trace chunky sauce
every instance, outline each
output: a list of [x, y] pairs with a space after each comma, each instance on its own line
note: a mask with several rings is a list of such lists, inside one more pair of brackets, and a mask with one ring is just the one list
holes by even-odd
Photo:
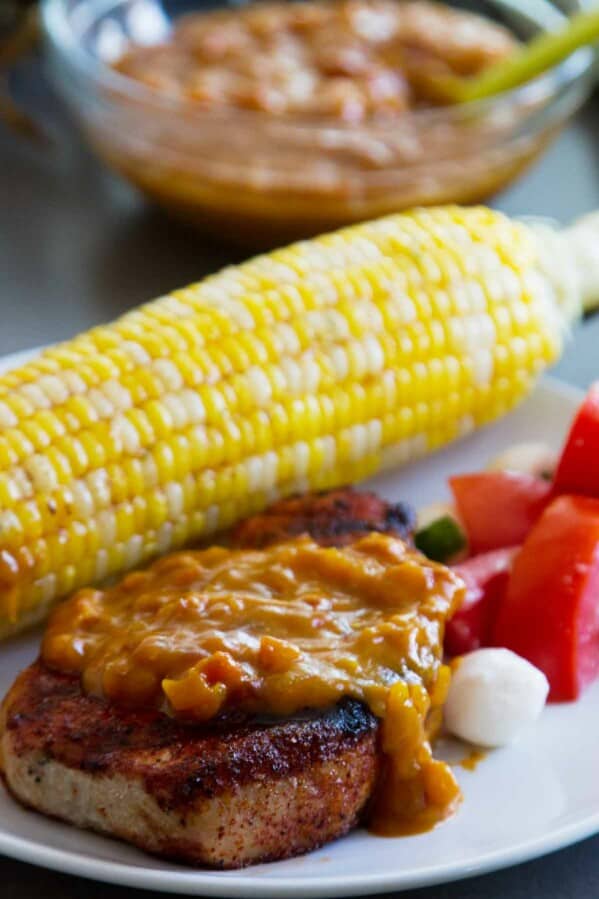
[[127, 575], [121, 583], [106, 590], [82, 589], [54, 612], [43, 641], [42, 656], [47, 665], [81, 675], [85, 691], [131, 705], [156, 705], [167, 713], [195, 722], [205, 721], [230, 708], [285, 716], [307, 707], [325, 707], [348, 695], [363, 702], [383, 721], [381, 737], [385, 761], [383, 781], [374, 805], [373, 829], [382, 834], [426, 829], [451, 811], [460, 794], [449, 768], [433, 759], [428, 739], [428, 724], [445, 698], [450, 673], [442, 663], [443, 623], [461, 598], [462, 584], [451, 571], [420, 556], [395, 537], [372, 533], [346, 548], [325, 548], [304, 537], [261, 550], [215, 548], [175, 554], [158, 561], [148, 570]]
[[518, 42], [509, 31], [487, 18], [426, 0], [306, 0], [300, 3], [276, 0], [190, 14], [177, 19], [156, 45], [105, 46], [104, 59], [124, 77], [109, 97], [107, 122], [90, 115], [89, 123], [99, 153], [146, 194], [178, 215], [219, 236], [256, 247], [272, 246], [419, 205], [479, 202], [513, 178], [541, 149], [550, 132], [527, 125], [532, 114], [546, 103], [546, 97], [517, 96], [484, 107], [474, 116], [467, 107], [448, 108], [442, 86], [447, 75], [473, 75], [513, 52]]
[[156, 46], [131, 48], [115, 65], [120, 72], [178, 99], [189, 99], [210, 107], [232, 107], [260, 110], [276, 116], [327, 116], [354, 123], [374, 117], [396, 116], [415, 106], [434, 104], [442, 99], [435, 87], [435, 78], [449, 74], [472, 75], [512, 52], [516, 42], [507, 30], [481, 17], [424, 0], [330, 0], [310, 0], [300, 3], [275, 2], [251, 4], [240, 8], [194, 13], [180, 18], [167, 42]]

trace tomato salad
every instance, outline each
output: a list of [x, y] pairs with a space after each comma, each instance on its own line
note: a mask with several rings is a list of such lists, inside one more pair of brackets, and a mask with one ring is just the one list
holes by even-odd
[[484, 647], [502, 647], [527, 660], [544, 674], [549, 684], [549, 702], [574, 701], [599, 674], [599, 384], [593, 385], [575, 418], [561, 454], [555, 457], [545, 447], [516, 447], [494, 462], [489, 470], [450, 477], [449, 484], [454, 502], [435, 515], [425, 512], [415, 541], [421, 550], [437, 560], [453, 565], [466, 583], [466, 598], [446, 628], [445, 647], [448, 656], [461, 656]]

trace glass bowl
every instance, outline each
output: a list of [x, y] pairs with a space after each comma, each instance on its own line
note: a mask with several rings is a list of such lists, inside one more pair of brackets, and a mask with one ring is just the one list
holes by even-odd
[[[543, 150], [584, 99], [591, 82], [594, 54], [585, 48], [526, 86], [483, 102], [407, 112], [394, 121], [343, 124], [338, 120], [277, 118], [263, 112], [233, 108], [216, 110], [168, 97], [114, 71], [109, 65], [130, 43], [153, 44], [165, 38], [175, 17], [203, 5], [171, 0], [44, 0], [42, 8], [52, 76], [99, 156], [153, 200], [222, 239], [256, 247], [270, 246], [417, 205], [481, 202], [516, 178]], [[541, 0], [523, 4], [518, 0], [488, 0], [471, 5], [482, 14], [503, 21], [522, 39], [560, 24], [564, 15], [551, 3]]]

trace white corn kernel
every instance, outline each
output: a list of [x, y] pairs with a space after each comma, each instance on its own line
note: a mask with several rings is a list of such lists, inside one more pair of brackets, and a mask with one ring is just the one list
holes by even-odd
[[266, 407], [272, 398], [272, 390], [270, 382], [264, 372], [257, 366], [252, 366], [247, 370], [246, 375], [247, 384], [255, 404], [259, 407]]
[[63, 380], [55, 375], [45, 375], [39, 378], [39, 385], [49, 398], [53, 405], [58, 405], [66, 402], [68, 398], [68, 390]]
[[58, 481], [56, 473], [50, 461], [43, 454], [37, 453], [24, 461], [23, 466], [30, 478], [34, 487], [34, 491], [49, 494], [58, 488]]
[[5, 402], [0, 402], [0, 428], [7, 428], [16, 427], [18, 424], [18, 418]]
[[183, 380], [181, 374], [174, 363], [168, 359], [161, 358], [154, 360], [152, 368], [161, 380], [166, 390], [173, 392], [180, 390], [183, 386]]

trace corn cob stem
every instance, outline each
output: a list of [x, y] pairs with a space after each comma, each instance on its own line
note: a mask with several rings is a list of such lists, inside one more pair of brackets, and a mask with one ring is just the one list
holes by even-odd
[[577, 272], [579, 279], [579, 289], [583, 310], [590, 313], [599, 307], [599, 211], [581, 219], [562, 233], [570, 254], [570, 267]]
[[599, 299], [596, 217], [561, 233], [541, 225], [528, 226], [483, 208], [462, 210], [452, 207], [390, 217], [286, 248], [219, 273], [50, 350], [32, 362], [0, 378], [0, 635], [42, 617], [52, 601], [72, 590], [143, 563], [155, 554], [207, 536], [281, 495], [345, 484], [417, 457], [501, 415], [523, 398], [539, 373], [560, 354], [564, 332], [585, 301], [589, 306]]

